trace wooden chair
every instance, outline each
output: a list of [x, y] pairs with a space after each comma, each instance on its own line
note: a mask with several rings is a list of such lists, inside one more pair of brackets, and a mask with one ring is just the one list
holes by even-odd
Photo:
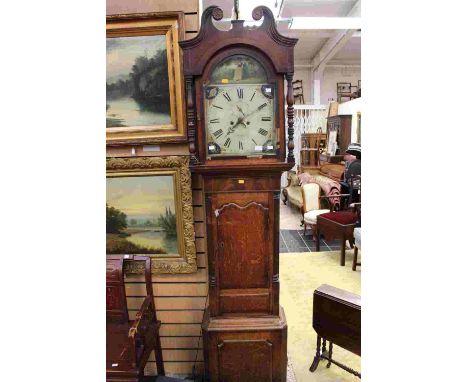
[[321, 214], [328, 213], [331, 211], [328, 209], [320, 209], [320, 188], [319, 184], [313, 183], [308, 183], [300, 187], [301, 188], [303, 203], [302, 210], [304, 226], [304, 238], [306, 234], [307, 225], [312, 228], [312, 239], [317, 238], [316, 223], [317, 225], [317, 216]]
[[350, 83], [342, 82], [338, 82], [337, 85], [337, 100], [340, 104], [341, 103], [343, 98], [348, 98], [346, 99], [350, 100], [357, 97], [358, 96], [354, 94], [356, 93], [357, 95], [358, 87], [354, 86]]
[[[166, 377], [164, 367], [159, 332], [161, 323], [156, 317], [151, 276], [151, 261], [150, 257], [128, 255], [120, 256], [108, 254], [106, 268], [106, 382], [141, 382], [144, 378], [144, 368], [152, 351], [155, 352], [157, 371], [157, 382], [181, 381], [182, 380]], [[124, 263], [134, 261], [144, 262], [144, 267], [147, 295], [133, 321], [129, 319], [124, 281]]]
[[296, 103], [296, 99], [298, 99], [299, 103], [304, 104], [305, 102], [304, 103], [303, 89], [302, 80], [297, 80], [292, 82], [293, 87], [294, 103]]

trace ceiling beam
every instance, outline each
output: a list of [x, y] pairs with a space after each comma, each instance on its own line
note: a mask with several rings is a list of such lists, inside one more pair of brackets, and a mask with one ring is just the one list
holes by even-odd
[[[312, 58], [311, 62], [312, 70], [315, 71], [323, 71], [325, 66], [336, 54], [353, 36], [356, 30], [354, 29], [346, 29], [344, 30], [339, 30], [331, 37], [327, 41], [317, 54]], [[360, 15], [361, 1], [362, 0], [358, 0], [348, 14], [347, 17], [355, 17], [356, 15]]]

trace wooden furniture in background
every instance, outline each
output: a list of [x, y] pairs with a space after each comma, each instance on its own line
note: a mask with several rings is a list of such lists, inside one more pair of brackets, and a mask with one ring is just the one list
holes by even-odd
[[320, 174], [338, 182], [340, 182], [343, 178], [345, 169], [345, 165], [340, 163], [323, 163], [320, 167]]
[[306, 133], [302, 134], [301, 139], [300, 162], [299, 168], [299, 172], [308, 172], [312, 171], [317, 172], [320, 167], [320, 155], [325, 154], [326, 148], [326, 141], [327, 135], [326, 133], [322, 133], [320, 128], [320, 132], [314, 133]]
[[[320, 359], [324, 359], [328, 360], [327, 367], [332, 363], [360, 378], [360, 373], [333, 359], [333, 343], [359, 356], [361, 355], [361, 305], [360, 296], [329, 285], [323, 284], [314, 291], [313, 304], [313, 327], [317, 334], [317, 342], [316, 353], [309, 371], [313, 372], [317, 369]], [[326, 349], [326, 341], [329, 341], [329, 347], [328, 352]], [[323, 338], [322, 351], [321, 350], [321, 341]]]
[[[212, 382], [285, 382], [287, 367], [287, 325], [283, 310], [279, 307], [279, 210], [280, 180], [282, 172], [290, 170], [294, 164], [294, 106], [292, 81], [294, 68], [294, 46], [298, 40], [280, 35], [276, 28], [274, 17], [269, 8], [261, 6], [254, 9], [252, 15], [254, 20], [264, 19], [260, 27], [245, 28], [242, 20], [233, 20], [231, 29], [222, 32], [213, 25], [212, 18], [219, 20], [223, 18], [223, 11], [214, 5], [204, 10], [199, 36], [179, 43], [183, 50], [187, 105], [187, 120], [192, 173], [202, 175], [205, 196], [209, 266], [209, 306], [204, 315], [203, 324], [204, 353], [206, 376]], [[206, 131], [209, 127], [204, 108], [204, 86], [216, 66], [232, 55], [247, 56], [257, 61], [266, 73], [269, 89], [274, 89], [277, 106], [274, 121], [276, 129], [274, 155], [259, 155], [255, 157], [239, 155], [221, 158], [210, 157], [206, 143]], [[234, 92], [228, 97], [218, 93], [233, 105], [244, 96], [242, 92]], [[287, 142], [286, 146], [284, 84], [285, 78], [287, 86]], [[248, 128], [258, 131], [261, 126], [253, 122]], [[246, 115], [238, 123], [245, 121]]]
[[[338, 116], [328, 117], [327, 120], [327, 151], [326, 155], [320, 155], [320, 162], [339, 163], [344, 159], [344, 155], [346, 150], [351, 142], [351, 127], [352, 115], [336, 115]], [[331, 141], [330, 133], [333, 137], [336, 131], [336, 140], [333, 141], [336, 142], [336, 151], [333, 153], [329, 153]]]
[[350, 100], [355, 99], [353, 98], [358, 98], [358, 92], [360, 97], [360, 87], [358, 86], [354, 86], [350, 83], [344, 82], [338, 82], [337, 85], [337, 99], [338, 103], [341, 103], [343, 98]]
[[[155, 353], [158, 375], [165, 376], [159, 332], [161, 323], [156, 317], [151, 276], [151, 261], [150, 257], [127, 255], [123, 256], [109, 255], [106, 260], [106, 381], [141, 382], [144, 375], [144, 368], [152, 351]], [[146, 282], [146, 296], [138, 312], [134, 321], [130, 321], [127, 306], [124, 279], [124, 262], [143, 262]]]
[[297, 99], [299, 104], [304, 104], [303, 87], [302, 80], [297, 80], [292, 82], [293, 88], [294, 102], [295, 104]]
[[[340, 265], [345, 266], [345, 259], [346, 241], [348, 240], [352, 246], [354, 242], [353, 232], [360, 217], [360, 203], [355, 203], [350, 210], [346, 210], [336, 211], [319, 215], [317, 217], [317, 237], [320, 239], [321, 235], [323, 235], [327, 241], [331, 241], [335, 239], [340, 239], [341, 243], [340, 258]], [[335, 195], [331, 198], [348, 198], [350, 194], [343, 194], [341, 195]], [[320, 252], [320, 240], [317, 239], [316, 244], [316, 251]], [[341, 206], [347, 206], [342, 201]], [[330, 197], [322, 197], [328, 199]]]

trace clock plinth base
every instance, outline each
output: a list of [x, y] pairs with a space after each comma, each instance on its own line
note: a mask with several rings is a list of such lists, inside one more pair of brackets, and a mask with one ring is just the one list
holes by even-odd
[[287, 325], [284, 312], [281, 307], [279, 316], [273, 316], [218, 318], [209, 316], [209, 309], [206, 309], [202, 327], [203, 331], [205, 370], [205, 375], [210, 382], [286, 382], [287, 374]]

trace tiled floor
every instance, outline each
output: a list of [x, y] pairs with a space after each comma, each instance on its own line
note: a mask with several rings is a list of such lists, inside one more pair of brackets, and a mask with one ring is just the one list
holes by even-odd
[[[292, 230], [280, 229], [280, 253], [308, 252], [316, 252], [316, 244], [315, 240], [312, 240], [312, 235], [310, 230], [307, 230], [307, 234], [308, 235], [304, 236], [303, 229], [299, 230]], [[322, 239], [320, 245], [320, 251], [335, 251], [340, 250], [341, 246], [341, 242], [339, 240], [328, 242]], [[349, 245], [347, 245], [347, 249], [349, 249]]]
[[[304, 238], [303, 229], [301, 222], [302, 216], [299, 210], [293, 206], [285, 205], [281, 201], [280, 206], [280, 253], [307, 252], [315, 252], [316, 243], [312, 239], [311, 230], [307, 229], [307, 234]], [[326, 242], [321, 239], [320, 251], [333, 251], [340, 250], [341, 244], [339, 240], [331, 242]], [[347, 249], [349, 249], [349, 245], [347, 245]]]

